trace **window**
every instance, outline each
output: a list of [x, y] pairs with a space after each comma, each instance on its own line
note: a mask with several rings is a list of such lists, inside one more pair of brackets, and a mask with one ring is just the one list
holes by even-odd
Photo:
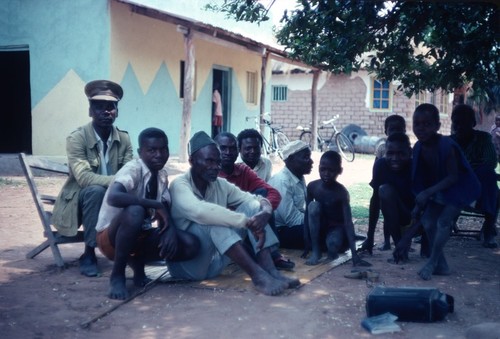
[[[185, 61], [181, 59], [180, 64], [180, 77], [179, 96], [180, 98], [184, 98], [184, 86], [185, 66]], [[196, 69], [196, 61], [194, 67], [193, 87], [193, 100], [196, 100], [196, 82], [197, 84], [196, 77], [197, 74]]]
[[277, 85], [279, 86], [272, 86], [272, 101], [287, 101], [287, 86], [281, 85]]
[[448, 93], [444, 91], [440, 91], [440, 99], [438, 107], [440, 113], [445, 114], [447, 114], [448, 110]]
[[373, 79], [373, 87], [372, 108], [382, 110], [390, 110], [392, 105], [391, 104], [391, 98], [390, 85], [389, 81]]
[[257, 72], [248, 72], [247, 70], [247, 93], [246, 102], [249, 103], [253, 104], [257, 104]]
[[425, 91], [423, 92], [417, 92], [415, 95], [415, 108], [419, 106], [421, 104], [426, 103], [426, 93]]

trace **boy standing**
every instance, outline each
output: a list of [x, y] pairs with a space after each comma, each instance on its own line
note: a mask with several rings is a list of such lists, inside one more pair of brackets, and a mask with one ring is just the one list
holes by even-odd
[[356, 251], [354, 226], [352, 222], [349, 193], [343, 185], [337, 182], [338, 175], [342, 173], [341, 160], [340, 155], [334, 151], [327, 151], [321, 156], [319, 167], [320, 180], [316, 180], [309, 183], [307, 187], [306, 210], [306, 228], [309, 232], [311, 240], [312, 253], [305, 263], [308, 265], [317, 265], [321, 257], [321, 253], [323, 249], [327, 250], [329, 259], [337, 259], [339, 253], [343, 252], [349, 247], [351, 251], [354, 266], [371, 266], [368, 262], [361, 260]]
[[[176, 229], [170, 218], [170, 194], [168, 188], [168, 175], [164, 166], [169, 158], [168, 139], [164, 132], [156, 128], [148, 128], [139, 134], [139, 147], [138, 151], [140, 159], [135, 159], [129, 162], [117, 172], [105, 195], [96, 227], [97, 232], [97, 242], [100, 250], [107, 258], [114, 261], [113, 269], [110, 278], [110, 289], [108, 295], [111, 299], [126, 299], [128, 295], [125, 280], [125, 269], [128, 262], [134, 272], [134, 285], [139, 286], [144, 286], [150, 281], [146, 278], [144, 267], [146, 262], [164, 259], [175, 261], [191, 259], [198, 253], [199, 245], [198, 239], [189, 233]], [[151, 223], [156, 220], [159, 227], [153, 227]]]
[[449, 268], [445, 258], [443, 249], [450, 236], [452, 227], [462, 207], [468, 205], [478, 198], [480, 193], [480, 184], [457, 144], [453, 140], [438, 133], [440, 127], [439, 112], [433, 104], [421, 104], [416, 109], [413, 115], [413, 130], [418, 140], [413, 150], [412, 179], [413, 192], [417, 195], [415, 201], [416, 205], [412, 213], [412, 218], [420, 218], [428, 238], [431, 251], [429, 260], [418, 273], [423, 280], [431, 280], [432, 274], [441, 275], [449, 274]]

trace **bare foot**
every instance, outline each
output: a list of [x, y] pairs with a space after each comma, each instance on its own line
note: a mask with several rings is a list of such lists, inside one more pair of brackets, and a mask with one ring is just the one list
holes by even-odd
[[433, 272], [434, 275], [441, 275], [445, 276], [450, 275], [450, 270], [448, 265], [446, 261], [441, 260], [436, 267]]
[[339, 254], [336, 252], [328, 251], [328, 255], [327, 259], [330, 261], [337, 260], [335, 259], [339, 258]]
[[299, 279], [297, 278], [291, 278], [284, 275], [281, 275], [278, 271], [278, 273], [276, 276], [272, 275], [273, 277], [274, 278], [281, 281], [286, 283], [287, 285], [286, 289], [290, 289], [299, 287], [301, 284]]
[[145, 286], [153, 280], [149, 278], [145, 275], [146, 274], [137, 276], [137, 274], [135, 274], [133, 279], [134, 283], [135, 286], [139, 287], [143, 287]]
[[316, 265], [318, 264], [320, 259], [321, 259], [321, 253], [318, 253], [312, 252], [311, 256], [306, 260], [305, 264], [311, 266]]
[[391, 250], [391, 246], [390, 243], [384, 243], [383, 245], [378, 248], [378, 250], [382, 251], [386, 251]]
[[143, 287], [147, 285], [148, 283], [152, 281], [151, 279], [147, 278], [146, 274], [145, 273], [145, 266], [144, 261], [140, 258], [131, 258], [128, 262], [129, 265], [132, 269], [134, 273], [133, 281], [135, 286], [139, 287]]
[[353, 258], [353, 266], [358, 267], [369, 267], [373, 265], [370, 263], [358, 257], [354, 257], [356, 258]]
[[129, 294], [126, 288], [126, 283], [125, 276], [116, 276], [110, 278], [110, 286], [108, 294], [108, 297], [112, 299], [124, 300], [128, 298]]
[[434, 270], [433, 265], [429, 264], [426, 264], [418, 273], [419, 276], [424, 280], [430, 280], [432, 276], [432, 274]]
[[283, 281], [276, 279], [263, 270], [252, 277], [252, 281], [256, 289], [260, 292], [266, 295], [275, 296], [280, 294], [287, 288], [287, 284]]

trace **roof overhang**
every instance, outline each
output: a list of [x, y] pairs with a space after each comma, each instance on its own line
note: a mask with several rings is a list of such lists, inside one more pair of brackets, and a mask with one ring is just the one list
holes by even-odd
[[291, 59], [285, 51], [280, 49], [254, 40], [239, 34], [205, 23], [185, 17], [139, 4], [130, 0], [113, 0], [115, 1], [126, 4], [130, 7], [131, 12], [176, 25], [179, 32], [186, 34], [190, 31], [208, 39], [218, 39], [244, 48], [248, 50], [259, 54], [263, 56], [267, 55], [271, 58], [283, 62], [293, 64], [303, 67], [315, 68], [305, 64], [298, 60]]

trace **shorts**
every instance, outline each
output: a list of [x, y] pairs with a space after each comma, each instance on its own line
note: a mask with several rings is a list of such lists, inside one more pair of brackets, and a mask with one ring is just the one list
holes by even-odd
[[[110, 240], [109, 235], [109, 228], [102, 231], [97, 233], [96, 238], [97, 244], [100, 251], [104, 256], [110, 260], [114, 260], [115, 253], [115, 249]], [[141, 249], [146, 243], [150, 237], [158, 237], [159, 229], [157, 228], [149, 228], [141, 232], [137, 240], [135, 247], [130, 254], [132, 257], [141, 253]]]
[[96, 238], [97, 244], [100, 251], [104, 256], [110, 260], [114, 260], [115, 250], [115, 249], [112, 245], [109, 238], [109, 230], [107, 227], [106, 229], [102, 231], [97, 233]]

